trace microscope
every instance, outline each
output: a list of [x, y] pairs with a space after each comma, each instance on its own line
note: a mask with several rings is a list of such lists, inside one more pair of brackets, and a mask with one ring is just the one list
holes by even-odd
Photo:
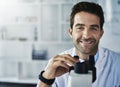
[[[93, 77], [93, 73], [91, 69], [91, 60], [87, 61], [89, 60], [82, 62], [77, 62], [73, 68], [75, 70], [71, 70], [70, 73], [69, 77], [68, 78], [68, 87], [92, 87]], [[74, 56], [76, 58], [80, 58], [78, 56]], [[93, 58], [88, 58], [91, 59]]]

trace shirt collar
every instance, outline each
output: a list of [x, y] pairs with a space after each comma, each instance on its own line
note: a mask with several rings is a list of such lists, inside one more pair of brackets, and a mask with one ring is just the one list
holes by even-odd
[[99, 56], [99, 52], [98, 50], [94, 57], [95, 63], [97, 62]]

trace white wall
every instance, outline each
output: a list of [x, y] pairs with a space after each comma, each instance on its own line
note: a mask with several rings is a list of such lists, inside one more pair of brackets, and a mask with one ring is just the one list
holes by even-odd
[[120, 52], [120, 0], [105, 0], [107, 1], [100, 0], [100, 4], [101, 4], [104, 10], [105, 16], [105, 21], [104, 30], [105, 32], [103, 37], [101, 41], [101, 46], [108, 48], [117, 52]]

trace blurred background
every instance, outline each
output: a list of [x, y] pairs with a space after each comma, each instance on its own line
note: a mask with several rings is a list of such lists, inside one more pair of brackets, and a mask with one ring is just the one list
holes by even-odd
[[71, 48], [72, 47], [73, 47], [71, 39], [69, 37], [68, 32], [67, 34], [69, 27], [69, 16], [71, 11], [71, 7], [76, 3], [80, 1], [91, 1], [99, 4], [102, 5], [105, 15], [105, 23], [104, 27], [105, 33], [102, 39], [101, 40], [100, 46], [111, 49], [112, 50], [120, 53], [120, 26], [119, 28], [120, 22], [120, 0], [0, 0], [0, 87], [35, 87], [36, 84], [38, 80], [38, 74], [39, 74], [41, 70], [43, 70], [47, 63], [50, 58], [56, 54]]

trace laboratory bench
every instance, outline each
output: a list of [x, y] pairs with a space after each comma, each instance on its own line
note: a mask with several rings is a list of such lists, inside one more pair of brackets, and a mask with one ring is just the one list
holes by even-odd
[[10, 78], [6, 77], [8, 78], [0, 78], [0, 87], [36, 87], [37, 81], [36, 79], [22, 79], [14, 78]]

